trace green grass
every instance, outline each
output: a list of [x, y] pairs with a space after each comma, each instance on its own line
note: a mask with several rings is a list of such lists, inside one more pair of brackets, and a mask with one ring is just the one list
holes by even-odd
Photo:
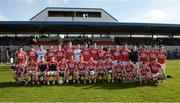
[[23, 102], [35, 101], [42, 102], [40, 101], [53, 102], [57, 101], [64, 102], [121, 102], [126, 102], [124, 101], [131, 102], [143, 102], [148, 101], [153, 102], [157, 101], [168, 102], [176, 102], [180, 101], [180, 60], [171, 60], [167, 62], [167, 74], [171, 74], [174, 78], [170, 79], [167, 79], [165, 83], [162, 83], [158, 86], [153, 85], [151, 84], [144, 86], [139, 86], [134, 83], [120, 84], [109, 84], [101, 83], [94, 85], [81, 85], [77, 87], [78, 86], [69, 85], [63, 86], [65, 85], [45, 86], [35, 86], [19, 87], [9, 83], [12, 79], [12, 73], [10, 67], [6, 65], [1, 64], [0, 69], [0, 102], [16, 102], [14, 101]]

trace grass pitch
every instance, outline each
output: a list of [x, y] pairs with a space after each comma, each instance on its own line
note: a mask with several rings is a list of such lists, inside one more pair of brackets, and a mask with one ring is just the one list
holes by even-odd
[[0, 102], [43, 102], [41, 101], [48, 102], [148, 102], [146, 101], [153, 102], [157, 101], [160, 102], [176, 102], [180, 101], [180, 60], [169, 60], [166, 65], [167, 69], [167, 71], [166, 69], [167, 74], [171, 74], [174, 78], [168, 79], [163, 83], [162, 83], [158, 86], [151, 84], [143, 86], [139, 86], [135, 83], [129, 83], [123, 84], [119, 83], [117, 84], [113, 84], [99, 83], [95, 85], [79, 85], [81, 86], [65, 85], [37, 86], [33, 86], [19, 87], [12, 84], [10, 82], [12, 79], [12, 72], [9, 65], [1, 64], [0, 67]]

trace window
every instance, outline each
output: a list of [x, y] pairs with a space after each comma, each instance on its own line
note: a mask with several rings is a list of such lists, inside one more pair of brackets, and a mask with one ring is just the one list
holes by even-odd
[[101, 12], [76, 12], [76, 17], [90, 18], [101, 18]]
[[48, 11], [48, 16], [51, 17], [74, 17], [74, 12], [68, 11]]
[[[48, 17], [75, 17], [90, 18], [101, 18], [101, 12], [88, 12], [76, 11], [78, 12], [72, 11], [48, 11]], [[76, 16], [74, 15], [76, 12]]]
[[88, 16], [86, 12], [76, 12], [76, 17], [84, 17], [85, 15]]
[[88, 17], [100, 18], [101, 16], [101, 12], [89, 12], [88, 15]]

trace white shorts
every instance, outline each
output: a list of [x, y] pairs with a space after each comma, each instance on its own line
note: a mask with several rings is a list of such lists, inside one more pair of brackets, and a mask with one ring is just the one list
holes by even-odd
[[136, 67], [134, 68], [139, 69], [139, 62], [137, 62], [134, 64], [134, 62], [131, 62], [131, 64], [132, 64]]
[[97, 73], [94, 71], [89, 71], [88, 75], [89, 74], [91, 76], [95, 75]]
[[113, 66], [116, 66], [118, 61], [119, 60], [113, 60]]
[[163, 70], [164, 73], [166, 68], [165, 64], [164, 62], [164, 64], [160, 64]]
[[96, 65], [98, 61], [96, 60], [93, 61]]
[[32, 70], [28, 71], [28, 75], [35, 75], [36, 73], [36, 71], [30, 71]]
[[165, 69], [166, 69], [165, 62], [164, 64], [160, 64], [163, 71], [164, 80], [166, 78], [166, 74]]
[[158, 74], [152, 74], [152, 78], [157, 78], [161, 77], [160, 73], [156, 73]]
[[70, 59], [66, 59], [66, 62], [70, 61]]
[[49, 71], [48, 70], [47, 75], [55, 75], [56, 73], [56, 71]]
[[108, 70], [107, 73], [113, 73], [113, 71], [112, 70]]
[[122, 65], [125, 66], [128, 64], [128, 61], [122, 61]]
[[75, 61], [78, 62], [80, 61], [80, 55], [75, 55]]
[[79, 58], [74, 60], [77, 62], [81, 61], [80, 60]]

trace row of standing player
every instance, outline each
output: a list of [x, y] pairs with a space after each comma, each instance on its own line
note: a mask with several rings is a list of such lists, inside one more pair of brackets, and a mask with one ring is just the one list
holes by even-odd
[[[67, 61], [68, 61], [72, 55], [74, 55], [77, 63], [80, 59], [76, 59], [81, 57], [80, 56], [80, 55], [85, 58], [83, 60], [87, 62], [91, 56], [93, 59], [93, 60], [97, 62], [97, 59], [102, 60], [106, 59], [104, 58], [109, 58], [113, 59], [113, 64], [116, 65], [118, 60], [121, 60], [122, 65], [127, 65], [127, 64], [129, 61], [129, 56], [131, 52], [128, 48], [127, 50], [127, 44], [125, 44], [123, 48], [120, 50], [117, 45], [114, 51], [112, 51], [109, 49], [105, 52], [102, 47], [98, 50], [96, 47], [96, 43], [93, 48], [90, 49], [89, 50], [87, 45], [85, 45], [83, 50], [81, 51], [78, 45], [75, 50], [73, 46], [72, 48], [72, 43], [70, 42], [68, 46], [68, 47], [63, 50], [62, 51], [60, 44], [57, 51], [51, 50], [47, 51], [47, 52], [41, 47], [39, 51], [37, 51], [32, 48], [28, 53], [28, 57], [27, 57], [26, 53], [22, 51], [22, 48], [20, 48], [20, 51], [16, 53], [16, 61], [17, 61], [23, 64], [25, 63], [27, 59], [26, 58], [29, 58], [30, 60], [37, 61], [35, 60], [39, 61], [39, 57], [46, 56], [48, 61], [49, 61], [52, 56], [56, 57], [57, 61], [62, 61], [62, 59], [64, 56], [64, 54]], [[148, 52], [145, 47], [143, 47], [141, 48], [143, 49], [138, 52], [140, 65], [142, 62], [147, 63], [149, 59], [149, 61], [152, 62], [152, 60], [158, 58], [158, 62], [162, 65], [160, 66], [165, 68], [165, 60], [167, 56], [166, 50], [165, 52], [163, 46], [160, 46], [160, 50], [158, 52], [155, 48]], [[138, 66], [135, 67], [138, 68]], [[136, 64], [138, 64], [137, 62]], [[164, 69], [163, 71], [165, 71]], [[38, 59], [37, 57], [38, 56]], [[165, 75], [165, 72], [164, 73]]]
[[[69, 46], [64, 49], [62, 49], [61, 45], [58, 46], [58, 50], [48, 50], [47, 52], [45, 49], [44, 51], [42, 46], [40, 46], [40, 50], [36, 50], [33, 48], [32, 48], [27, 52], [29, 53], [24, 52], [22, 48], [20, 48], [19, 52], [16, 53], [16, 61], [23, 63], [27, 62], [27, 60], [29, 60], [33, 59], [33, 60], [38, 62], [40, 61], [40, 57], [43, 56], [47, 57], [46, 59], [48, 62], [51, 56], [55, 56], [57, 61], [60, 62], [64, 56], [68, 62], [68, 60], [69, 60], [72, 55], [74, 56], [76, 61], [79, 62], [80, 58], [80, 55], [84, 57], [84, 61], [88, 61], [90, 57], [93, 57], [94, 61], [96, 61], [100, 59], [104, 60], [108, 58], [110, 58], [112, 59], [114, 64], [116, 64], [118, 60], [121, 60], [124, 66], [125, 65], [126, 65], [129, 60], [133, 61], [130, 56], [131, 52], [132, 51], [128, 49], [127, 44], [124, 45], [122, 49], [119, 49], [119, 46], [116, 46], [114, 50], [111, 50], [111, 48], [108, 48], [105, 52], [102, 45], [98, 50], [95, 43], [93, 48], [89, 49], [87, 44], [84, 45], [84, 49], [82, 50], [80, 50], [80, 46], [78, 45], [75, 47], [73, 47], [71, 42], [69, 42]], [[142, 46], [141, 50], [138, 50], [137, 55], [139, 59], [137, 62], [152, 62], [153, 59], [157, 58], [159, 63], [161, 64], [165, 64], [165, 61], [167, 57], [167, 52], [165, 51], [163, 46], [160, 46], [160, 50], [159, 51], [154, 47], [152, 47], [152, 50], [148, 51], [145, 46]], [[133, 56], [135, 56], [134, 54]]]

